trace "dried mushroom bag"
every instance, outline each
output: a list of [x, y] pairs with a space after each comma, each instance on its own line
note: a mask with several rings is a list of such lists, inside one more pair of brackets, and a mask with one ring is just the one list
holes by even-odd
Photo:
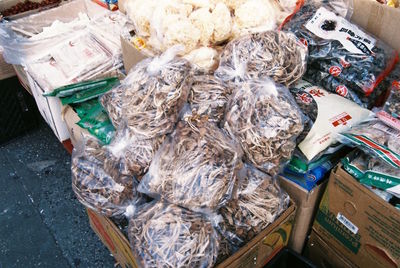
[[138, 183], [134, 177], [121, 174], [117, 171], [111, 170], [106, 170], [104, 163], [107, 158], [107, 150], [92, 138], [87, 138], [83, 148], [79, 150], [74, 150], [72, 158], [71, 168], [72, 174], [72, 187], [78, 199], [82, 204], [91, 209], [108, 217], [115, 216], [122, 216], [125, 212], [126, 208], [134, 202], [140, 195], [136, 190]]
[[113, 171], [112, 176], [122, 174], [128, 176], [135, 176], [138, 180], [146, 173], [156, 152], [161, 145], [165, 138], [165, 135], [155, 137], [148, 139], [143, 138], [129, 131], [128, 127], [121, 127], [117, 132], [115, 137], [110, 145], [107, 146], [108, 155], [104, 162], [104, 165], [107, 170]]
[[349, 130], [340, 134], [339, 138], [341, 142], [351, 146], [355, 146], [366, 152], [367, 154], [371, 154], [381, 159], [390, 165], [396, 168], [400, 168], [400, 131], [386, 125], [377, 119], [372, 119], [374, 120], [366, 121], [359, 125], [353, 127]]
[[234, 253], [238, 249], [257, 235], [273, 222], [289, 207], [289, 197], [279, 185], [278, 181], [267, 174], [257, 169], [251, 165], [245, 164], [244, 168], [241, 170], [237, 184], [237, 193], [234, 198], [221, 208], [218, 212], [222, 219], [218, 224], [218, 230], [223, 238], [220, 250], [220, 255], [228, 256]]
[[172, 132], [179, 116], [179, 113], [187, 100], [190, 88], [190, 79], [191, 68], [190, 64], [187, 60], [175, 57], [178, 52], [182, 49], [178, 46], [170, 49], [159, 57], [146, 59], [137, 64], [130, 72], [122, 83], [125, 89], [122, 100], [122, 116], [130, 130], [139, 135], [149, 138], [163, 135]]
[[205, 120], [200, 122], [179, 122], [176, 129], [173, 134], [167, 137], [165, 141], [156, 154], [151, 164], [148, 172], [142, 179], [138, 189], [141, 192], [155, 198], [160, 198], [174, 204], [196, 211], [214, 211], [225, 203], [231, 198], [233, 188], [236, 178], [235, 174], [241, 168], [242, 162], [241, 163], [242, 152], [238, 144], [222, 130], [213, 124]]
[[134, 215], [130, 218], [128, 235], [134, 255], [139, 263], [141, 267], [151, 268], [166, 267], [174, 268], [177, 267], [213, 267], [217, 257], [219, 244], [217, 238], [218, 236], [210, 221], [206, 219], [203, 215], [172, 204], [153, 201], [139, 208]]
[[345, 97], [363, 106], [370, 107], [374, 105], [376, 100], [386, 89], [380, 84], [393, 68], [398, 59], [397, 52], [383, 42], [337, 14], [330, 1], [302, 1], [298, 11], [288, 18], [281, 27], [284, 30], [293, 32], [303, 43], [308, 45], [308, 59], [307, 70], [304, 79], [317, 84], [329, 91]]
[[230, 87], [220, 80], [211, 74], [198, 73], [193, 75], [192, 84], [188, 99], [193, 113], [197, 114], [200, 116], [207, 116], [209, 121], [216, 123], [219, 123], [223, 120], [227, 103], [229, 98], [232, 93], [232, 87]]
[[373, 155], [367, 154], [362, 151], [357, 150], [357, 151], [346, 157], [342, 159], [343, 168], [350, 174], [355, 178], [361, 182], [362, 184], [378, 188], [390, 192], [394, 192], [396, 195], [400, 195], [400, 193], [398, 185], [400, 185], [400, 169], [392, 166], [387, 163], [381, 159], [377, 158]]
[[278, 83], [288, 86], [301, 78], [306, 70], [306, 63], [307, 49], [293, 34], [280, 31], [267, 31], [260, 33], [250, 34], [234, 40], [228, 43], [221, 55], [219, 66], [215, 73], [216, 76], [224, 81], [229, 82], [241, 81], [247, 78], [254, 79], [263, 79], [269, 77]]
[[330, 93], [318, 86], [315, 86], [302, 80], [290, 87], [290, 91], [302, 111], [308, 118], [310, 123], [306, 125], [305, 131], [301, 135], [298, 146], [300, 150], [309, 161], [318, 158], [319, 155], [329, 147], [337, 142], [337, 134], [348, 130], [351, 126], [356, 125], [365, 120], [372, 115], [372, 112], [347, 99], [335, 94]]
[[296, 146], [296, 138], [303, 130], [303, 115], [290, 93], [285, 87], [277, 84], [270, 80], [249, 80], [237, 84], [237, 88], [227, 106], [224, 128], [239, 141], [243, 149], [246, 160], [258, 168], [272, 175], [278, 174], [283, 164], [290, 160], [293, 152]]

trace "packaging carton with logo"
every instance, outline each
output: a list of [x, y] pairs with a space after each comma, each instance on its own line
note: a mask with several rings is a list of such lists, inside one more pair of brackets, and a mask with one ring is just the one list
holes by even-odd
[[320, 204], [313, 227], [313, 229], [331, 248], [351, 261], [355, 266], [362, 267], [400, 267], [400, 211], [390, 204], [385, 201], [361, 184], [344, 170], [341, 165], [338, 165], [331, 174], [328, 186]]

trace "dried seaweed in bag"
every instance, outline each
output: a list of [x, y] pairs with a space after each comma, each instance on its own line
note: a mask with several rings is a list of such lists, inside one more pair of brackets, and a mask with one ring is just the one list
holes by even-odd
[[303, 116], [301, 112], [293, 98], [285, 87], [275, 84], [270, 80], [249, 80], [238, 84], [236, 90], [228, 104], [227, 109], [224, 128], [239, 140], [245, 154], [247, 160], [258, 168], [272, 175], [278, 174], [283, 164], [291, 159], [292, 154], [296, 146], [296, 138], [303, 130]]
[[142, 179], [138, 189], [141, 192], [155, 198], [160, 198], [174, 204], [182, 206], [195, 211], [211, 211], [215, 210], [230, 199], [236, 178], [235, 174], [241, 167], [241, 162], [242, 152], [239, 145], [222, 130], [213, 124], [207, 121], [195, 122], [183, 122], [181, 121], [172, 135], [167, 138], [157, 153], [152, 162], [148, 172]]
[[269, 77], [277, 83], [283, 84], [287, 86], [293, 83], [302, 77], [306, 69], [306, 64], [307, 48], [292, 34], [279, 31], [268, 31], [244, 36], [228, 43], [221, 55], [220, 64], [215, 73], [216, 76], [224, 81], [229, 82], [241, 81], [246, 78], [257, 79], [263, 79]]
[[386, 89], [381, 82], [393, 68], [398, 59], [397, 52], [382, 41], [374, 37], [354, 24], [337, 14], [331, 2], [342, 2], [340, 1], [311, 1], [304, 1], [298, 11], [285, 21], [281, 28], [286, 31], [291, 31], [304, 43], [308, 45], [308, 58], [307, 71], [303, 79], [323, 87], [327, 90], [347, 98], [365, 107], [370, 107], [374, 105], [377, 99]]
[[137, 212], [131, 218], [129, 224], [129, 233], [128, 235], [134, 255], [142, 267], [150, 268], [167, 267], [173, 268], [178, 267], [213, 267], [217, 256], [219, 244], [217, 238], [217, 234], [212, 225], [202, 214], [196, 213], [172, 204], [167, 204], [154, 201], [139, 208]]
[[189, 95], [188, 101], [191, 106], [192, 112], [201, 116], [207, 116], [209, 121], [216, 123], [218, 123], [222, 121], [224, 117], [226, 105], [228, 101], [229, 97], [232, 93], [232, 88], [224, 84], [223, 82], [212, 75], [208, 74], [195, 74], [192, 81], [193, 81]]
[[73, 153], [71, 166], [72, 176], [72, 187], [78, 199], [82, 204], [91, 209], [108, 217], [115, 216], [120, 216], [124, 214], [127, 206], [131, 205], [134, 200], [140, 196], [136, 191], [138, 183], [133, 176], [128, 176], [116, 173], [113, 177], [104, 169], [104, 162], [107, 157], [107, 153], [106, 149], [93, 139], [88, 138], [85, 143], [84, 148], [80, 151], [75, 150]]
[[159, 57], [150, 59], [145, 59], [135, 66], [123, 82], [125, 89], [122, 101], [122, 115], [131, 131], [140, 135], [150, 138], [163, 135], [172, 132], [175, 125], [178, 119], [179, 113], [187, 99], [190, 88], [190, 77], [191, 68], [189, 62], [183, 59], [175, 58], [178, 48], [173, 48]]
[[[232, 254], [239, 248], [252, 239], [273, 222], [289, 207], [289, 196], [280, 187], [277, 180], [248, 164], [245, 164], [244, 168], [241, 170], [237, 184], [237, 195], [223, 207], [218, 210], [218, 214], [223, 218], [218, 224], [218, 230], [223, 238], [223, 240], [219, 254], [223, 256], [228, 256]], [[223, 248], [224, 243], [228, 246]]]

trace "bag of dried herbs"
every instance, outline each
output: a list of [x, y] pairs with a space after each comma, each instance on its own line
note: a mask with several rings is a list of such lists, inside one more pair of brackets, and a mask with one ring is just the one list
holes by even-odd
[[136, 65], [130, 72], [122, 83], [124, 90], [121, 104], [122, 110], [122, 117], [126, 122], [127, 126], [135, 133], [150, 138], [163, 135], [172, 132], [179, 117], [179, 113], [187, 100], [190, 88], [190, 79], [191, 67], [189, 62], [181, 58], [176, 58], [175, 55], [179, 51], [179, 47], [174, 47], [158, 57], [145, 59]]
[[242, 81], [245, 79], [263, 79], [269, 77], [277, 83], [283, 84], [287, 86], [293, 83], [302, 77], [306, 68], [306, 61], [307, 49], [293, 34], [280, 31], [266, 31], [266, 32], [251, 34], [243, 36], [228, 43], [221, 55], [219, 66], [215, 73], [217, 77], [226, 82]]
[[213, 267], [216, 261], [219, 245], [218, 236], [210, 221], [201, 214], [183, 208], [176, 205], [154, 201], [138, 208], [130, 218], [128, 235], [134, 255], [141, 267], [152, 268], [166, 267], [170, 268], [181, 267], [200, 267], [202, 268]]
[[235, 91], [227, 106], [224, 128], [239, 141], [244, 151], [245, 159], [258, 168], [272, 175], [278, 174], [284, 164], [291, 159], [293, 151], [296, 147], [296, 140], [298, 136], [303, 130], [303, 115], [289, 91], [283, 86], [279, 85], [268, 79], [269, 80], [248, 80], [243, 82], [237, 83]]
[[379, 85], [382, 81], [391, 71], [398, 60], [398, 53], [386, 44], [339, 15], [332, 6], [334, 3], [343, 1], [321, 1], [312, 0], [308, 1], [301, 1], [297, 12], [288, 17], [281, 26], [283, 30], [292, 32], [307, 46], [309, 51], [307, 69], [304, 79], [321, 86], [327, 90], [338, 94], [366, 107], [372, 107], [380, 95], [386, 90], [385, 86]]
[[196, 211], [214, 211], [228, 201], [231, 197], [236, 177], [235, 175], [242, 165], [241, 159], [242, 153], [240, 146], [228, 135], [214, 124], [204, 119], [190, 121], [188, 118], [188, 122], [180, 121], [172, 135], [167, 137], [155, 156], [146, 175], [142, 178], [138, 190], [154, 198], [160, 198], [168, 202]]
[[72, 157], [71, 169], [72, 173], [72, 187], [78, 199], [82, 204], [91, 209], [108, 217], [121, 216], [125, 213], [126, 208], [141, 196], [136, 190], [138, 183], [134, 177], [122, 174], [117, 170], [111, 169], [107, 169], [104, 164], [108, 156], [106, 148], [101, 146], [98, 141], [88, 137], [85, 141], [83, 148], [74, 150]]
[[220, 260], [232, 254], [262, 231], [286, 210], [289, 205], [289, 196], [280, 187], [278, 181], [265, 173], [246, 163], [238, 175], [237, 188], [237, 192], [232, 200], [218, 210], [218, 214], [222, 217], [217, 226], [217, 230], [221, 233], [222, 240], [219, 254]]

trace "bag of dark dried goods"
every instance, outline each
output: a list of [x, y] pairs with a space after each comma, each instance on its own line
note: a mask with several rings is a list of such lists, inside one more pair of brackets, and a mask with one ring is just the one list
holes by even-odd
[[291, 159], [292, 154], [296, 146], [296, 139], [303, 130], [303, 116], [295, 101], [285, 86], [276, 85], [272, 80], [248, 80], [237, 84], [236, 88], [228, 104], [225, 119], [224, 127], [231, 135], [235, 136], [242, 146], [246, 159], [258, 168], [272, 175], [278, 174], [283, 164]]
[[140, 195], [136, 190], [138, 183], [134, 177], [121, 174], [116, 170], [105, 170], [104, 163], [107, 157], [107, 150], [103, 147], [94, 138], [88, 138], [85, 142], [84, 148], [80, 150], [75, 149], [73, 153], [71, 166], [72, 176], [72, 187], [79, 201], [87, 207], [97, 212], [109, 217], [116, 216], [120, 216], [124, 214], [127, 207], [133, 203]]
[[392, 83], [390, 90], [389, 96], [381, 110], [377, 113], [378, 118], [382, 121], [386, 123], [388, 125], [400, 131], [400, 76], [399, 74], [398, 79], [399, 80], [394, 80]]
[[371, 107], [386, 88], [380, 84], [393, 68], [398, 60], [398, 53], [383, 42], [337, 14], [331, 6], [330, 1], [321, 1], [311, 0], [301, 2], [301, 6], [297, 12], [287, 19], [281, 27], [284, 31], [291, 31], [304, 43], [308, 45], [308, 59], [307, 70], [304, 79], [321, 86], [327, 90], [338, 94], [366, 107]]
[[222, 239], [219, 256], [228, 256], [232, 254], [246, 243], [252, 239], [280, 216], [289, 206], [289, 196], [280, 187], [277, 180], [248, 164], [247, 163], [238, 175], [237, 189], [237, 193], [234, 198], [218, 211], [218, 215], [222, 218], [217, 225], [217, 229], [221, 235]]
[[153, 201], [139, 208], [130, 219], [129, 224], [129, 231], [128, 235], [134, 255], [139, 263], [141, 267], [151, 268], [166, 267], [170, 268], [181, 267], [200, 267], [202, 268], [213, 267], [217, 257], [219, 243], [217, 234], [211, 223], [203, 215], [172, 204]]
[[300, 150], [309, 161], [318, 158], [322, 152], [332, 145], [337, 142], [337, 134], [348, 130], [351, 126], [356, 125], [370, 117], [373, 113], [366, 109], [361, 107], [357, 104], [338, 95], [330, 93], [320, 87], [312, 85], [313, 84], [301, 80], [290, 88], [290, 90], [300, 108], [308, 120], [305, 125], [305, 129], [298, 139], [298, 146]]
[[351, 146], [355, 146], [366, 152], [367, 154], [371, 154], [381, 159], [390, 165], [396, 168], [400, 168], [400, 131], [386, 125], [377, 119], [372, 119], [374, 120], [366, 121], [359, 125], [353, 127], [349, 130], [343, 133], [341, 133], [339, 137], [341, 142]]
[[189, 95], [188, 101], [190, 104], [193, 113], [202, 116], [207, 116], [210, 122], [219, 123], [223, 120], [227, 103], [230, 95], [232, 94], [232, 87], [227, 86], [224, 82], [212, 75], [202, 73], [198, 73], [193, 76], [191, 89]]
[[161, 145], [165, 138], [165, 135], [158, 136], [153, 138], [147, 139], [146, 138], [131, 132], [128, 127], [121, 127], [117, 132], [115, 137], [110, 145], [107, 146], [107, 151], [108, 153], [104, 163], [106, 169], [111, 171], [117, 172], [117, 174], [110, 174], [113, 175], [122, 174], [128, 176], [135, 176], [138, 180], [146, 173], [156, 152]]
[[265, 32], [252, 34], [241, 37], [228, 43], [221, 55], [219, 66], [215, 73], [216, 76], [224, 81], [229, 82], [241, 81], [246, 78], [257, 79], [263, 79], [269, 77], [277, 83], [283, 84], [287, 86], [293, 83], [302, 77], [306, 69], [306, 61], [307, 49], [293, 34], [280, 31], [267, 31]]
[[205, 120], [201, 120], [196, 122], [179, 122], [174, 133], [167, 138], [156, 154], [147, 173], [142, 179], [138, 189], [141, 192], [155, 198], [160, 198], [174, 204], [182, 206], [195, 211], [213, 211], [217, 209], [229, 200], [232, 194], [233, 187], [236, 179], [235, 175], [242, 165], [241, 159], [242, 153], [239, 145], [222, 130], [212, 123]]
[[187, 60], [175, 57], [180, 49], [179, 47], [173, 47], [158, 57], [152, 58], [148, 58], [138, 63], [121, 83], [121, 87], [103, 97], [103, 104], [112, 118], [114, 124], [119, 125], [123, 119], [132, 132], [150, 138], [163, 135], [172, 132], [178, 118], [180, 110], [187, 100], [190, 88], [190, 76], [191, 68], [190, 64]]

